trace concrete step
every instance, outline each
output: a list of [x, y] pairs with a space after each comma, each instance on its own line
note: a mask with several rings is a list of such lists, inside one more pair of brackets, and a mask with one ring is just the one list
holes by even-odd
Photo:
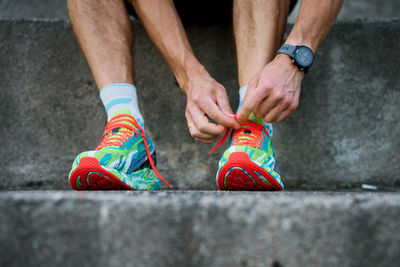
[[400, 261], [400, 235], [398, 228], [400, 217], [400, 193], [347, 193], [323, 192], [244, 193], [205, 191], [163, 192], [106, 192], [93, 193], [57, 192], [0, 192], [0, 266], [199, 266], [375, 266], [397, 266]]
[[[339, 22], [333, 29], [317, 56], [316, 62], [304, 81], [299, 109], [285, 122], [275, 126], [274, 142], [283, 179], [287, 186], [293, 188], [315, 187], [320, 188], [358, 187], [363, 183], [391, 187], [400, 185], [400, 138], [400, 77], [398, 73], [400, 66], [400, 49], [394, 49], [393, 44], [400, 44], [400, 21], [369, 21]], [[67, 176], [74, 157], [81, 151], [92, 149], [99, 143], [105, 124], [105, 114], [90, 73], [76, 41], [69, 23], [61, 21], [2, 20], [0, 24], [0, 125], [0, 158], [0, 185], [1, 189], [68, 188]], [[225, 146], [211, 156], [207, 153], [211, 146], [195, 143], [188, 133], [184, 115], [185, 99], [168, 67], [158, 53], [139, 24], [134, 23], [135, 37], [134, 59], [139, 101], [146, 123], [146, 127], [157, 147], [159, 171], [178, 189], [215, 189], [215, 175], [218, 160]], [[192, 26], [188, 27], [188, 34], [196, 55], [214, 77], [225, 86], [229, 93], [232, 106], [237, 107], [237, 88], [232, 30], [224, 26]]]

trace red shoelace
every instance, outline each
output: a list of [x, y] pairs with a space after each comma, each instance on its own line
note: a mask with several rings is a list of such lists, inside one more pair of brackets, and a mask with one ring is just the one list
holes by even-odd
[[[142, 136], [147, 156], [149, 160], [151, 166], [157, 177], [165, 183], [168, 187], [172, 187], [161, 175], [156, 168], [153, 160], [150, 153], [144, 130], [136, 120], [135, 118], [127, 114], [120, 114], [111, 118], [111, 120], [107, 124], [105, 130], [103, 134], [103, 139], [101, 143], [96, 147], [96, 150], [106, 147], [111, 146], [118, 146], [122, 147], [128, 140], [132, 135], [139, 136], [138, 128], [140, 131], [140, 135]], [[118, 132], [114, 133], [112, 131], [119, 128]]]
[[[224, 136], [220, 140], [209, 152], [210, 155], [213, 151], [224, 143], [228, 136], [233, 130], [232, 141], [232, 146], [237, 145], [250, 146], [256, 148], [261, 149], [266, 136], [270, 137], [268, 131], [264, 130], [264, 126], [254, 121], [249, 120], [245, 123], [241, 124], [241, 128], [235, 131], [231, 128], [228, 128], [225, 132]], [[237, 118], [235, 114], [235, 118]]]

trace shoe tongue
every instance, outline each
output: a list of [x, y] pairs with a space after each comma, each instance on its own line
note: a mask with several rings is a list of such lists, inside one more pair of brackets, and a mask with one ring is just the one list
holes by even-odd
[[[120, 110], [119, 110], [112, 114], [112, 117], [122, 114], [126, 114], [132, 116], [131, 112], [128, 111], [130, 110], [124, 109]], [[130, 131], [129, 129], [123, 128], [117, 128], [112, 130], [112, 133], [118, 133], [121, 129]], [[138, 128], [136, 126], [131, 123], [127, 120], [122, 123], [127, 124], [134, 127], [134, 128]], [[122, 119], [125, 117], [121, 117]], [[140, 123], [139, 120], [138, 123]]]
[[254, 114], [252, 112], [249, 117], [249, 121], [250, 120], [259, 124], [264, 125], [264, 123], [263, 119], [259, 118], [256, 118]]
[[[139, 125], [143, 128], [144, 128], [144, 123], [142, 119], [141, 118], [137, 118], [127, 109], [123, 109], [119, 110], [112, 114], [112, 118], [113, 117], [117, 115], [123, 114], [127, 114], [135, 118], [135, 119]], [[133, 125], [129, 123], [130, 125], [135, 126]], [[136, 126], [135, 127], [136, 129]]]
[[119, 110], [112, 114], [112, 118], [113, 117], [117, 115], [123, 114], [127, 114], [131, 116], [132, 116], [131, 112], [127, 109], [123, 109]]

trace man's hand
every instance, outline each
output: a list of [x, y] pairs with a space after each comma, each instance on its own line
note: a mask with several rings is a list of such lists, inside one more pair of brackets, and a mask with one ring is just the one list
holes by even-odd
[[[233, 128], [239, 128], [240, 126], [237, 120], [233, 118], [234, 115], [230, 106], [227, 94], [225, 88], [206, 73], [204, 73], [191, 78], [187, 84], [183, 86], [183, 90], [187, 95], [187, 103], [185, 115], [187, 120], [189, 131], [196, 141], [207, 143], [213, 143], [224, 131], [226, 127]], [[219, 124], [211, 123], [208, 118], [213, 120]]]
[[298, 106], [301, 87], [301, 82], [305, 72], [299, 70], [291, 61], [290, 57], [283, 54], [278, 54], [273, 61], [268, 64], [250, 80], [243, 103], [243, 105], [238, 115], [239, 122], [246, 122], [251, 112], [253, 112], [256, 117], [262, 118], [267, 122], [280, 122], [287, 118]]

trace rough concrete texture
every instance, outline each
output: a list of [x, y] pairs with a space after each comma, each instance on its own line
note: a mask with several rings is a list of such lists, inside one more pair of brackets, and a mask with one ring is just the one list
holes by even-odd
[[385, 194], [373, 193], [305, 193], [297, 192], [275, 193], [165, 192], [93, 193], [9, 192], [0, 194], [0, 236], [1, 266], [205, 266], [398, 266], [400, 259], [400, 235], [398, 229], [400, 209], [400, 195], [396, 193]]
[[49, 19], [59, 19], [68, 20], [69, 18], [67, 8], [67, 0], [7, 0], [0, 0], [0, 19], [38, 19], [42, 18]]
[[[400, 49], [393, 49], [393, 44], [400, 43], [400, 21], [358, 21], [337, 24], [320, 50], [315, 64], [304, 80], [299, 109], [285, 122], [275, 126], [274, 142], [283, 179], [289, 187], [314, 186], [331, 188], [340, 185], [356, 186], [363, 182], [383, 186], [395, 186], [400, 184], [400, 154], [400, 124], [400, 84], [398, 72], [400, 68]], [[68, 188], [67, 175], [74, 158], [79, 152], [93, 148], [99, 143], [105, 124], [105, 114], [89, 70], [79, 49], [69, 24], [64, 22], [0, 21], [0, 108], [0, 138], [2, 146], [0, 168], [0, 188]], [[141, 26], [135, 23], [135, 70], [140, 104], [146, 123], [147, 130], [158, 148], [158, 168], [168, 181], [179, 189], [215, 189], [215, 174], [219, 158], [226, 145], [210, 156], [207, 152], [212, 146], [195, 143], [188, 133], [184, 115], [185, 99], [168, 67], [149, 40]], [[233, 108], [237, 107], [237, 89], [234, 53], [231, 30], [221, 26], [200, 27], [188, 27], [188, 34], [196, 55], [214, 77], [227, 88]]]
[[349, 20], [361, 18], [381, 18], [385, 19], [394, 18], [400, 18], [400, 2], [396, 0], [387, 0], [383, 2], [379, 0], [352, 0], [350, 1], [344, 1], [342, 10], [339, 15], [339, 20]]
[[[338, 20], [350, 20], [366, 18], [373, 18], [388, 19], [399, 18], [400, 16], [399, 9], [400, 11], [400, 1], [396, 0], [386, 0], [383, 5], [381, 0], [354, 0], [348, 1], [344, 0], [342, 8], [338, 16]], [[299, 0], [295, 8], [288, 18], [288, 22], [294, 23], [297, 17], [300, 8], [301, 0]]]

